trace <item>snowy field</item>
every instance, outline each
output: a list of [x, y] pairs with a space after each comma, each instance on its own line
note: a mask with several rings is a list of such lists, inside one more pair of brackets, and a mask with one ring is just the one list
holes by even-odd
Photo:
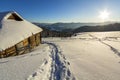
[[5, 58], [4, 58], [0, 60], [0, 80], [120, 80], [120, 32], [90, 32], [86, 33], [80, 33], [76, 35], [78, 36], [74, 36], [70, 38], [43, 38], [43, 44], [38, 47], [32, 52], [31, 53], [13, 57]]
[[31, 53], [18, 56], [6, 58], [1, 59], [0, 62], [0, 80], [24, 80], [28, 78], [30, 74], [32, 74], [38, 67], [39, 69], [39, 67], [45, 60], [48, 56], [47, 54], [49, 51], [47, 50], [49, 50], [47, 46], [48, 45], [41, 45], [43, 46], [38, 46], [40, 47], [36, 48], [36, 50]]
[[76, 36], [74, 36], [71, 38], [63, 39], [62, 37], [61, 39], [59, 38], [54, 39], [54, 38], [45, 39], [46, 41], [50, 41], [55, 44], [59, 46], [61, 50], [63, 55], [65, 55], [67, 59], [70, 63], [70, 68], [74, 75], [76, 79], [77, 80], [120, 80], [120, 32], [91, 32], [89, 33], [80, 33]]
[[43, 44], [36, 48], [33, 52], [26, 54], [13, 57], [5, 58], [1, 59], [0, 62], [0, 80], [75, 80], [75, 79], [69, 68], [69, 63], [66, 59], [64, 55], [63, 56], [60, 50], [55, 44], [47, 42], [44, 42]]

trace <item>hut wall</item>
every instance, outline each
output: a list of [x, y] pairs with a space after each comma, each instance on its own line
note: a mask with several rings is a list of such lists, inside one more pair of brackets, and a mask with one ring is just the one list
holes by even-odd
[[29, 52], [29, 44], [28, 39], [24, 39], [24, 40], [20, 42], [17, 44], [16, 43], [17, 54], [22, 54], [28, 52]]
[[26, 53], [30, 51], [29, 47], [30, 49], [29, 44], [28, 38], [24, 40], [23, 41], [23, 45], [25, 50], [24, 53]]
[[36, 39], [36, 44], [37, 46], [41, 43], [40, 34], [41, 33], [39, 33], [35, 35]]
[[23, 54], [24, 53], [24, 49], [23, 40], [21, 43], [20, 41], [17, 45], [16, 43], [17, 54]]
[[0, 51], [0, 58], [6, 57], [5, 51]]
[[34, 49], [36, 45], [36, 42], [35, 35], [32, 35], [29, 39], [30, 49]]
[[42, 38], [41, 37], [42, 37], [40, 32], [40, 42], [41, 44], [42, 42]]
[[16, 54], [16, 50], [15, 46], [13, 46], [5, 50], [6, 57], [11, 56], [17, 55]]

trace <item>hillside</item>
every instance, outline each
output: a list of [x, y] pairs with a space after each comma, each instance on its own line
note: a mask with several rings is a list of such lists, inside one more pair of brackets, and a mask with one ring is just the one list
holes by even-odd
[[0, 62], [0, 80], [120, 80], [120, 35], [120, 31], [116, 32], [93, 32], [79, 33], [75, 36], [73, 36], [69, 38], [43, 38], [43, 44], [42, 44], [36, 48], [35, 49], [35, 50], [28, 54], [25, 54], [13, 57], [6, 58], [2, 58]]
[[120, 80], [120, 45], [120, 32], [88, 32], [86, 33], [78, 33], [77, 36], [74, 36], [70, 38], [61, 39], [59, 38], [48, 38], [44, 40], [50, 42], [51, 42], [55, 44], [59, 47], [62, 52], [61, 53], [66, 56], [66, 58], [70, 63], [70, 69], [73, 74], [74, 75], [76, 80]]
[[106, 31], [120, 31], [120, 23], [113, 23], [115, 24], [111, 24], [99, 26], [83, 26], [78, 28], [74, 30], [74, 33], [83, 32], [93, 32]]
[[84, 32], [93, 32], [98, 31], [96, 32], [101, 31], [119, 31], [120, 29], [120, 23], [117, 23], [107, 22], [105, 23], [57, 23], [53, 24], [47, 23], [34, 23], [34, 24], [43, 28], [42, 37], [71, 37], [71, 36], [75, 34], [73, 33]]
[[73, 29], [63, 29], [62, 31], [54, 30], [47, 28], [47, 25], [49, 24], [40, 24], [40, 25], [36, 23], [34, 24], [42, 28], [43, 30], [41, 34], [42, 37], [71, 37], [73, 34]]
[[32, 23], [37, 25], [40, 26], [41, 26], [47, 29], [55, 31], [64, 31], [69, 29], [73, 29], [71, 30], [84, 26], [91, 26], [104, 25], [112, 23], [115, 23], [113, 22], [106, 22], [102, 23]]

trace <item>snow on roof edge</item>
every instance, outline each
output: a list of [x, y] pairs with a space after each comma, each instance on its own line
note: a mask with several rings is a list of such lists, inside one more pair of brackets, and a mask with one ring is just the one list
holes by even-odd
[[11, 14], [15, 14], [23, 20], [24, 20], [17, 12], [13, 11], [10, 11], [6, 12], [6, 14], [3, 19], [4, 20], [6, 20]]

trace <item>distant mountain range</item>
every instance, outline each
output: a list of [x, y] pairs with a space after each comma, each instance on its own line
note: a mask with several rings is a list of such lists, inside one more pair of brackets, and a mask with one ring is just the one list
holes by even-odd
[[113, 24], [102, 25], [94, 26], [84, 26], [74, 29], [74, 33], [85, 32], [95, 32], [108, 31], [120, 31], [120, 23], [115, 23]]
[[83, 32], [96, 32], [100, 31], [98, 32], [103, 31], [120, 31], [120, 23], [108, 22], [104, 22], [106, 23], [56, 23], [52, 24], [48, 23], [32, 23], [34, 24], [41, 27], [43, 29], [42, 36], [43, 37], [69, 37], [76, 33]]
[[50, 30], [58, 31], [62, 31], [74, 29], [84, 26], [92, 26], [105, 25], [115, 23], [113, 22], [106, 22], [102, 23], [52, 23], [54, 24], [48, 23], [33, 23], [39, 26], [44, 27]]

